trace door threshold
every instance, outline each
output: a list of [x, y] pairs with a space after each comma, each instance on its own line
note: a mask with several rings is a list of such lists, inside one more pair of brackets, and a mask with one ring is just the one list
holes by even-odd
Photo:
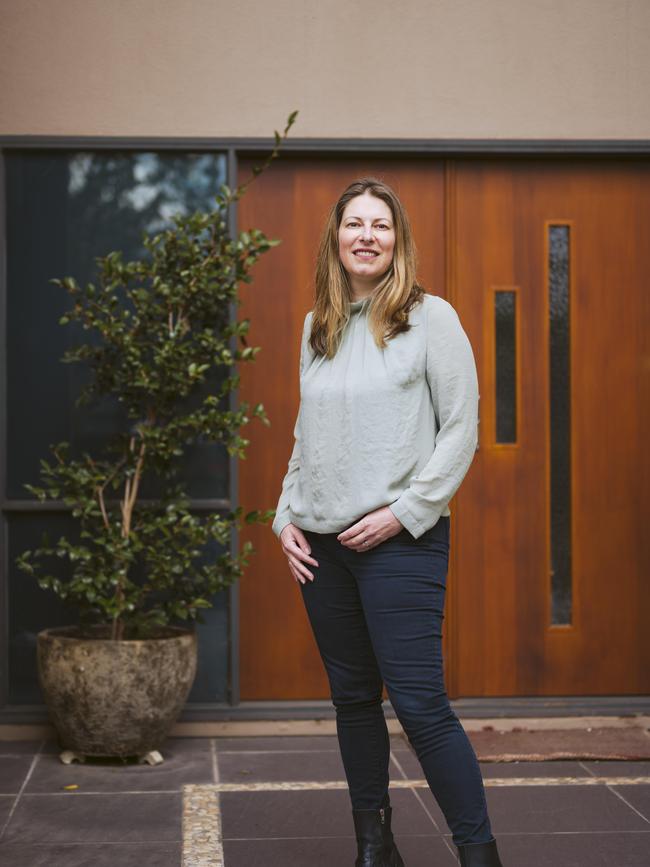
[[[466, 697], [449, 701], [453, 710], [463, 720], [495, 718], [500, 719], [590, 717], [633, 718], [650, 714], [650, 695], [625, 696]], [[187, 704], [178, 722], [221, 721], [245, 721], [282, 720], [323, 722], [337, 719], [335, 709], [330, 700], [264, 700], [260, 701], [243, 701], [236, 705], [222, 704]], [[383, 701], [384, 714], [388, 720], [397, 718], [389, 699]]]
[[[475, 730], [489, 724], [502, 730], [519, 726], [541, 728], [567, 728], [587, 725], [606, 726], [647, 725], [650, 729], [650, 695], [630, 696], [490, 697], [453, 699], [449, 702], [467, 730]], [[330, 700], [268, 701], [244, 701], [235, 706], [224, 703], [205, 704], [191, 703], [186, 705], [171, 733], [177, 736], [216, 736], [222, 734], [336, 734], [336, 711]], [[0, 739], [30, 738], [48, 736], [52, 729], [44, 706], [21, 706], [4, 709], [0, 714]], [[401, 733], [402, 728], [389, 701], [384, 699], [383, 708], [390, 733]]]

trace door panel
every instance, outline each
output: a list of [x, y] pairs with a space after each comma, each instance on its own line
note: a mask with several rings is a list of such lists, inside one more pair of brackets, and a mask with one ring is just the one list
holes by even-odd
[[[443, 164], [422, 160], [367, 159], [339, 161], [320, 158], [281, 158], [253, 182], [240, 203], [238, 220], [240, 229], [256, 227], [283, 242], [260, 259], [254, 270], [254, 282], [243, 287], [240, 314], [251, 318], [249, 345], [262, 347], [254, 363], [241, 365], [241, 399], [263, 402], [272, 424], [267, 428], [256, 420], [247, 427], [248, 457], [239, 464], [239, 498], [245, 509], [275, 508], [293, 444], [293, 430], [299, 403], [298, 365], [300, 337], [305, 314], [313, 305], [313, 278], [318, 241], [329, 209], [351, 180], [369, 173], [380, 177], [393, 186], [404, 201], [420, 244], [419, 276], [424, 285], [438, 287], [437, 294], [444, 294]], [[250, 539], [256, 550], [240, 583], [240, 686], [242, 699], [316, 699], [329, 697], [327, 680], [304, 609], [299, 585], [295, 583], [275, 535], [268, 526], [252, 525], [242, 533], [242, 539]], [[255, 162], [240, 161], [240, 182], [248, 178]]]
[[[646, 240], [650, 231], [650, 172], [647, 164], [566, 161], [509, 163], [470, 161], [457, 164], [450, 180], [455, 246], [450, 295], [467, 329], [478, 359], [481, 388], [480, 451], [459, 497], [454, 551], [456, 579], [450, 595], [452, 638], [450, 692], [456, 696], [629, 694], [646, 692], [650, 686], [650, 647], [646, 635], [650, 606], [646, 525], [649, 509], [647, 430], [650, 375], [648, 281], [650, 261]], [[494, 291], [514, 287], [519, 319], [516, 324], [517, 442], [495, 442], [496, 388]], [[550, 261], [550, 227], [567, 226], [566, 299], [560, 298]], [[564, 589], [552, 586], [554, 579], [566, 578], [565, 616], [554, 618], [551, 603]], [[552, 554], [551, 541], [563, 538], [566, 549]]]
[[[239, 464], [240, 501], [246, 509], [275, 507], [293, 443], [292, 432], [298, 405], [298, 350], [303, 317], [312, 305], [312, 282], [318, 239], [329, 207], [349, 181], [363, 174], [375, 174], [391, 183], [406, 203], [420, 256], [419, 278], [429, 292], [447, 297], [456, 307], [474, 348], [480, 379], [480, 448], [460, 491], [452, 502], [452, 541], [445, 625], [446, 680], [450, 696], [630, 694], [649, 690], [650, 646], [643, 633], [650, 612], [649, 553], [645, 527], [649, 504], [647, 440], [650, 372], [648, 278], [650, 263], [644, 241], [650, 234], [650, 170], [646, 162], [531, 160], [341, 159], [283, 156], [252, 184], [239, 207], [239, 228], [257, 227], [283, 241], [256, 264], [253, 283], [242, 288], [241, 315], [251, 317], [249, 344], [263, 347], [255, 362], [241, 366], [241, 399], [264, 403], [273, 426], [266, 428], [255, 419], [245, 432], [250, 441], [247, 459]], [[299, 594], [271, 527], [252, 526], [241, 534], [257, 548], [240, 586], [240, 654], [241, 698], [250, 700], [328, 698], [328, 684]], [[240, 163], [242, 181], [257, 161]]]

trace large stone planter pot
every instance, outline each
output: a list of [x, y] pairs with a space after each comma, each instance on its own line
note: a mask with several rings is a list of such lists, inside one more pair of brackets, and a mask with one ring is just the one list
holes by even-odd
[[79, 758], [87, 756], [145, 756], [158, 750], [187, 700], [196, 673], [197, 655], [196, 631], [174, 627], [162, 627], [157, 637], [144, 640], [110, 640], [108, 627], [96, 627], [81, 638], [78, 627], [60, 627], [40, 631], [37, 637], [38, 674], [47, 707], [62, 747]]

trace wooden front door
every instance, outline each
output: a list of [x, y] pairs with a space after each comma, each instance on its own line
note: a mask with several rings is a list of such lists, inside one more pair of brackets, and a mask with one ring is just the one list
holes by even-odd
[[453, 166], [449, 176], [450, 295], [469, 334], [478, 360], [481, 388], [480, 450], [458, 498], [453, 556], [454, 583], [450, 597], [450, 695], [457, 696], [625, 695], [647, 692], [650, 685], [650, 643], [647, 638], [650, 609], [650, 548], [647, 527], [650, 505], [648, 433], [650, 417], [650, 247], [650, 164], [640, 162], [530, 161], [466, 161]]
[[[391, 183], [407, 206], [420, 257], [419, 278], [429, 292], [447, 297], [456, 308], [474, 348], [480, 380], [480, 446], [469, 472], [452, 505], [452, 544], [445, 625], [446, 680], [450, 697], [489, 696], [628, 694], [648, 691], [649, 652], [643, 629], [650, 609], [645, 521], [649, 511], [648, 457], [643, 445], [650, 402], [649, 304], [646, 286], [650, 263], [644, 243], [650, 229], [650, 170], [646, 163], [414, 159], [336, 159], [284, 156], [252, 184], [239, 207], [239, 229], [257, 227], [283, 242], [256, 264], [253, 284], [243, 286], [240, 315], [251, 317], [249, 344], [263, 347], [254, 363], [241, 366], [241, 399], [264, 404], [272, 424], [268, 429], [255, 419], [244, 432], [250, 442], [247, 459], [239, 464], [240, 500], [245, 509], [275, 507], [293, 443], [292, 432], [298, 405], [298, 355], [302, 321], [312, 304], [312, 282], [317, 243], [329, 207], [351, 179], [371, 173]], [[250, 700], [329, 698], [328, 684], [300, 596], [271, 528], [253, 525], [242, 533], [257, 549], [240, 584], [240, 698]], [[242, 181], [259, 160], [240, 163]]]

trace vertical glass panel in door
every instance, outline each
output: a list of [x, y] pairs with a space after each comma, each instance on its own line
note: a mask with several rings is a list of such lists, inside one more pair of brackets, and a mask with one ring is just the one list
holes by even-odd
[[494, 295], [495, 358], [496, 414], [496, 443], [515, 443], [517, 439], [516, 419], [517, 413], [516, 393], [517, 359], [516, 332], [516, 292], [509, 290], [496, 290]]
[[548, 227], [548, 275], [549, 342], [548, 351], [549, 362], [550, 466], [551, 590], [551, 621], [553, 625], [567, 625], [572, 621], [571, 532], [572, 523], [571, 506], [571, 388], [570, 301], [570, 227], [566, 225], [553, 225]]

